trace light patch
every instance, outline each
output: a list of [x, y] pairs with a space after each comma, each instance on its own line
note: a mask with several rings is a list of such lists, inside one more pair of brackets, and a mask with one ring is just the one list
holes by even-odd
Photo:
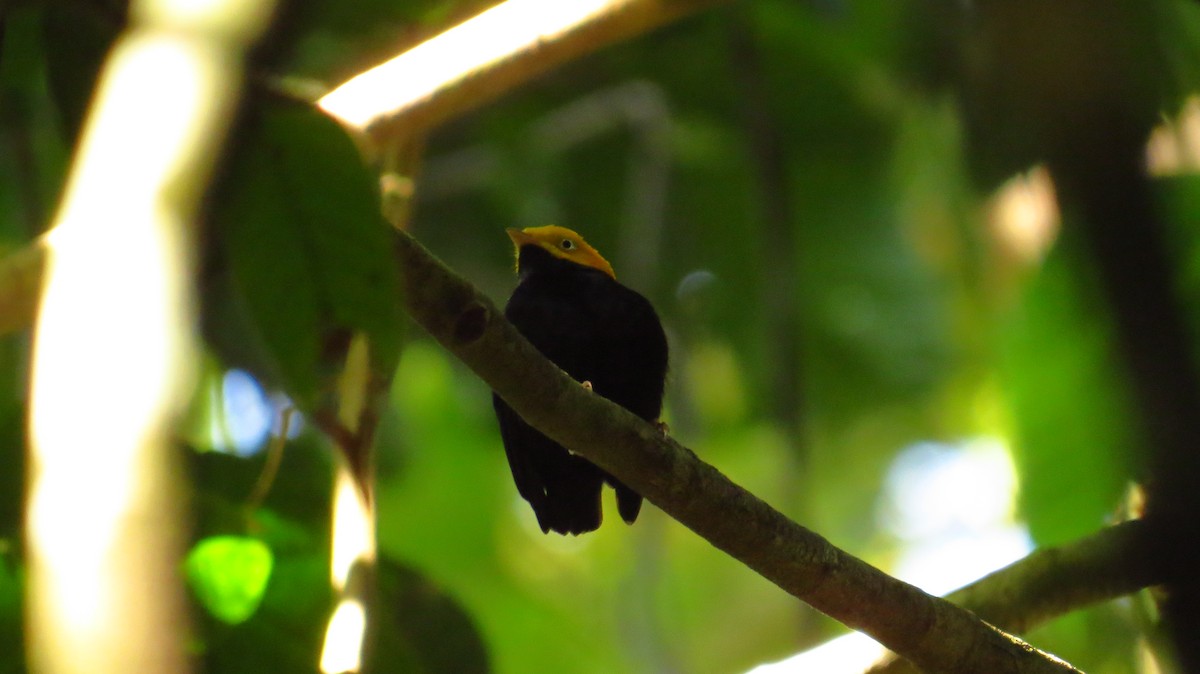
[[[921, 442], [902, 450], [889, 471], [880, 515], [881, 526], [904, 541], [892, 574], [933, 594], [943, 595], [1025, 556], [1034, 548], [1026, 527], [1013, 520], [1017, 480], [1008, 447], [998, 438], [976, 438], [953, 444]], [[765, 664], [750, 670], [750, 674], [860, 674], [884, 656], [885, 648], [865, 635], [852, 633], [775, 663]]]
[[196, 169], [186, 158], [213, 129], [205, 120], [230, 99], [222, 87], [224, 73], [206, 49], [173, 39], [147, 36], [126, 39], [116, 48], [100, 81], [99, 106], [89, 119], [54, 230], [47, 237], [51, 253], [36, 335], [31, 409], [32, 483], [28, 514], [31, 549], [30, 605], [35, 630], [54, 630], [57, 655], [40, 654], [61, 661], [53, 672], [120, 672], [120, 662], [139, 662], [115, 645], [124, 638], [113, 631], [136, 635], [159, 614], [147, 592], [113, 580], [126, 570], [162, 562], [137, 557], [149, 553], [137, 533], [169, 512], [144, 486], [162, 481], [162, 448], [169, 440], [163, 422], [176, 414], [192, 380], [191, 305], [185, 281], [190, 264], [180, 233], [183, 228], [165, 195], [184, 171]]
[[364, 129], [379, 117], [398, 112], [432, 95], [439, 89], [455, 83], [479, 68], [516, 53], [537, 47], [540, 42], [552, 40], [617, 4], [619, 0], [508, 0], [376, 67], [353, 78], [319, 100], [318, 105], [330, 114], [359, 129]]
[[1017, 523], [992, 527], [977, 533], [965, 533], [911, 547], [901, 554], [893, 570], [895, 576], [932, 594], [941, 596], [960, 588], [998, 569], [1021, 559], [1034, 550], [1034, 544], [1026, 527]]
[[1009, 523], [1014, 512], [1017, 483], [1015, 468], [1006, 447], [997, 439], [976, 439], [957, 444], [922, 442], [911, 445], [896, 458], [888, 474], [880, 523], [899, 538], [907, 540], [926, 540], [933, 537], [975, 531], [1000, 523]]
[[1043, 166], [1037, 166], [1029, 171], [1013, 177], [996, 190], [986, 204], [988, 224], [998, 242], [1022, 263], [1033, 265], [1041, 261], [1057, 237], [1061, 224], [1061, 218], [1056, 196], [1056, 191], [1049, 171]]
[[[351, 573], [357, 563], [374, 564], [376, 555], [373, 510], [347, 463], [340, 462], [336, 471], [331, 539], [331, 582], [341, 596], [338, 608], [330, 619], [321, 655], [321, 668], [325, 673], [359, 671], [367, 618], [361, 598], [362, 588], [348, 588], [348, 581]], [[354, 334], [338, 383], [339, 408], [338, 420], [350, 433], [360, 433], [361, 420], [369, 402], [367, 395], [369, 388], [369, 343], [364, 334]]]
[[[242, 45], [236, 38], [251, 39], [266, 20], [248, 20], [248, 13], [270, 16], [271, 2], [140, 1], [132, 3], [133, 26], [120, 37], [105, 62], [47, 243], [45, 283], [35, 336], [30, 413], [30, 489], [26, 526], [29, 538], [28, 625], [30, 671], [99, 674], [136, 671], [189, 671], [182, 649], [182, 592], [177, 576], [179, 545], [168, 448], [175, 438], [172, 431], [194, 380], [193, 308], [189, 282], [192, 263], [187, 231], [235, 101]], [[220, 26], [220, 40], [206, 41], [205, 29]]]
[[220, 414], [214, 414], [211, 420], [210, 443], [214, 449], [245, 457], [257, 454], [262, 448], [271, 428], [275, 411], [256, 379], [244, 370], [232, 369], [225, 373], [221, 380], [221, 389], [219, 393]]
[[861, 674], [886, 654], [886, 649], [872, 639], [860, 633], [855, 632], [838, 637], [802, 653], [778, 662], [761, 665], [749, 670], [748, 674]]
[[362, 603], [358, 599], [347, 598], [340, 601], [328, 624], [320, 661], [320, 669], [325, 674], [340, 674], [346, 672], [358, 672], [361, 666], [362, 643], [366, 627], [366, 614]]
[[[360, 560], [373, 562], [375, 558], [374, 521], [371, 507], [348, 467], [340, 464], [335, 477], [334, 510], [332, 524], [331, 579], [336, 589], [343, 590], [353, 565]], [[339, 405], [338, 417], [341, 424], [352, 433], [358, 433], [363, 412], [368, 404], [367, 393], [369, 389], [369, 345], [366, 337], [360, 333], [352, 339], [338, 383]]]
[[1034, 547], [1026, 527], [1014, 520], [1018, 480], [1008, 447], [998, 438], [975, 438], [955, 444], [917, 443], [904, 450], [893, 464], [888, 476], [880, 516], [881, 526], [905, 542], [892, 571], [896, 576], [933, 594], [945, 594], [1027, 555]]
[[373, 561], [375, 555], [373, 525], [370, 509], [349, 470], [338, 469], [335, 486], [331, 560], [331, 580], [338, 591], [344, 590], [352, 568], [358, 560]]
[[1184, 175], [1200, 171], [1200, 96], [1191, 96], [1186, 101], [1179, 114], [1154, 128], [1147, 145], [1146, 152], [1147, 164], [1151, 174], [1161, 176]]
[[304, 420], [288, 397], [280, 392], [268, 393], [254, 376], [243, 370], [235, 368], [221, 372], [214, 367], [204, 375], [201, 392], [205, 397], [204, 404], [193, 410], [194, 417], [185, 431], [186, 442], [199, 449], [219, 451], [241, 457], [255, 456], [268, 447], [268, 438], [279, 436], [284, 430], [282, 422], [285, 415], [289, 417], [286, 432], [286, 439], [295, 439], [304, 429]]
[[267, 26], [273, 12], [274, 3], [263, 1], [248, 2], [240, 0], [144, 0], [133, 3], [131, 10], [137, 20], [192, 32], [201, 32], [227, 39], [233, 38], [240, 42], [249, 42]]
[[336, 472], [331, 557], [331, 578], [333, 586], [340, 594], [339, 604], [328, 624], [320, 661], [321, 670], [327, 674], [360, 671], [367, 617], [363, 603], [357, 593], [361, 593], [361, 586], [356, 589], [347, 587], [350, 574], [357, 562], [375, 563], [374, 528], [371, 510], [348, 468], [341, 464]]

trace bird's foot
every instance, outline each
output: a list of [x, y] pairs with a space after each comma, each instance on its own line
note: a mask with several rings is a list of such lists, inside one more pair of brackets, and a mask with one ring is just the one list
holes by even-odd
[[653, 423], [655, 427], [664, 437], [669, 436], [670, 432], [670, 426], [665, 422], [660, 420]]
[[590, 392], [593, 391], [593, 386], [591, 382], [586, 380], [581, 382], [581, 386], [586, 390]]

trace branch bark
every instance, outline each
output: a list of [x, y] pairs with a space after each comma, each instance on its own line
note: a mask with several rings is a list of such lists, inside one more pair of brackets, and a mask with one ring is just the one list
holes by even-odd
[[382, 111], [369, 123], [366, 132], [374, 147], [386, 147], [397, 138], [418, 138], [432, 128], [493, 100], [525, 83], [558, 67], [607, 46], [641, 35], [686, 16], [730, 0], [621, 0], [612, 3], [594, 17], [551, 39], [537, 40], [495, 61], [478, 64], [467, 74], [454, 81], [441, 83], [430, 95], [391, 111]]
[[[1086, 606], [1126, 595], [1167, 580], [1168, 570], [1161, 557], [1148, 553], [1161, 535], [1150, 521], [1134, 520], [1108, 528], [1078, 541], [1059, 547], [1041, 549], [1018, 561], [948, 595], [946, 599], [970, 611], [980, 618], [1010, 633], [1023, 633], [1049, 620]], [[867, 674], [909, 674], [916, 671], [911, 664], [891, 654], [870, 669]]]
[[[932, 661], [944, 671], [973, 671], [968, 649], [957, 647], [959, 663], [949, 654], [936, 658], [919, 652], [936, 648], [949, 630], [976, 634], [975, 641], [988, 644], [994, 637], [979, 637], [980, 624], [962, 616], [941, 617], [944, 606], [915, 589], [904, 586], [832, 546], [822, 538], [789, 521], [703, 463], [690, 452], [602, 398], [586, 393], [507, 325], [489, 301], [402, 232], [395, 245], [409, 291], [407, 307], [419, 324], [471, 367], [535, 425], [640, 489], [656, 505], [798, 598], [917, 661]], [[1165, 572], [1158, 557], [1145, 552], [1157, 548], [1149, 522], [1128, 522], [1062, 548], [1040, 551], [953, 594], [946, 598], [1003, 629], [1019, 633], [1067, 611], [1160, 583]], [[45, 248], [40, 238], [13, 256], [0, 260], [0, 278], [15, 279], [0, 284], [8, 306], [26, 307], [24, 288], [38, 287]], [[33, 312], [1, 311], [0, 334], [27, 328]], [[882, 663], [874, 673], [912, 671], [908, 665]], [[867, 614], [877, 610], [890, 614], [879, 618]], [[1004, 668], [985, 671], [1034, 671]]]
[[473, 286], [444, 266], [408, 234], [396, 232], [395, 251], [405, 281], [407, 309], [414, 319], [447, 349], [466, 364], [533, 426], [620, 478], [681, 523], [793, 595], [852, 628], [860, 630], [929, 672], [1071, 672], [1075, 669], [982, 622], [964, 610], [891, 577], [830, 544], [823, 537], [796, 524], [698, 458], [690, 451], [626, 410], [586, 390], [538, 353]]

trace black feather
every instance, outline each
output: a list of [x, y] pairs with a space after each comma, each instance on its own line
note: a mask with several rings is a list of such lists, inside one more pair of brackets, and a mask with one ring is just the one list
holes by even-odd
[[[534, 245], [522, 246], [518, 261], [520, 281], [505, 309], [506, 318], [549, 359], [577, 380], [590, 382], [593, 390], [650, 422], [660, 416], [668, 358], [667, 341], [658, 316], [647, 299], [616, 281], [602, 271], [561, 259]], [[582, 458], [571, 453], [524, 422], [500, 397], [492, 396], [509, 465], [520, 495], [532, 505], [543, 532], [578, 534], [597, 529], [601, 521], [601, 487], [606, 482], [616, 489], [619, 515], [631, 524], [640, 512], [642, 497], [611, 475]]]

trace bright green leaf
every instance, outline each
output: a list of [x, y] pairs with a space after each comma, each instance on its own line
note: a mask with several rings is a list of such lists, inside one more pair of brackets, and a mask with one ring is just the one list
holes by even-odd
[[272, 551], [258, 539], [232, 536], [215, 536], [200, 541], [188, 555], [185, 564], [188, 579], [199, 600], [212, 615], [227, 624], [239, 624], [252, 616], [261, 603], [273, 566]]
[[1017, 422], [1016, 460], [1021, 481], [1020, 510], [1037, 542], [1056, 543], [1086, 534], [1103, 523], [1118, 506], [1131, 472], [1133, 438], [1123, 380], [1115, 358], [1111, 329], [1104, 305], [1079, 279], [1085, 269], [1072, 251], [1058, 250], [1030, 286], [1020, 311], [1013, 314], [1002, 334], [1002, 375]]

